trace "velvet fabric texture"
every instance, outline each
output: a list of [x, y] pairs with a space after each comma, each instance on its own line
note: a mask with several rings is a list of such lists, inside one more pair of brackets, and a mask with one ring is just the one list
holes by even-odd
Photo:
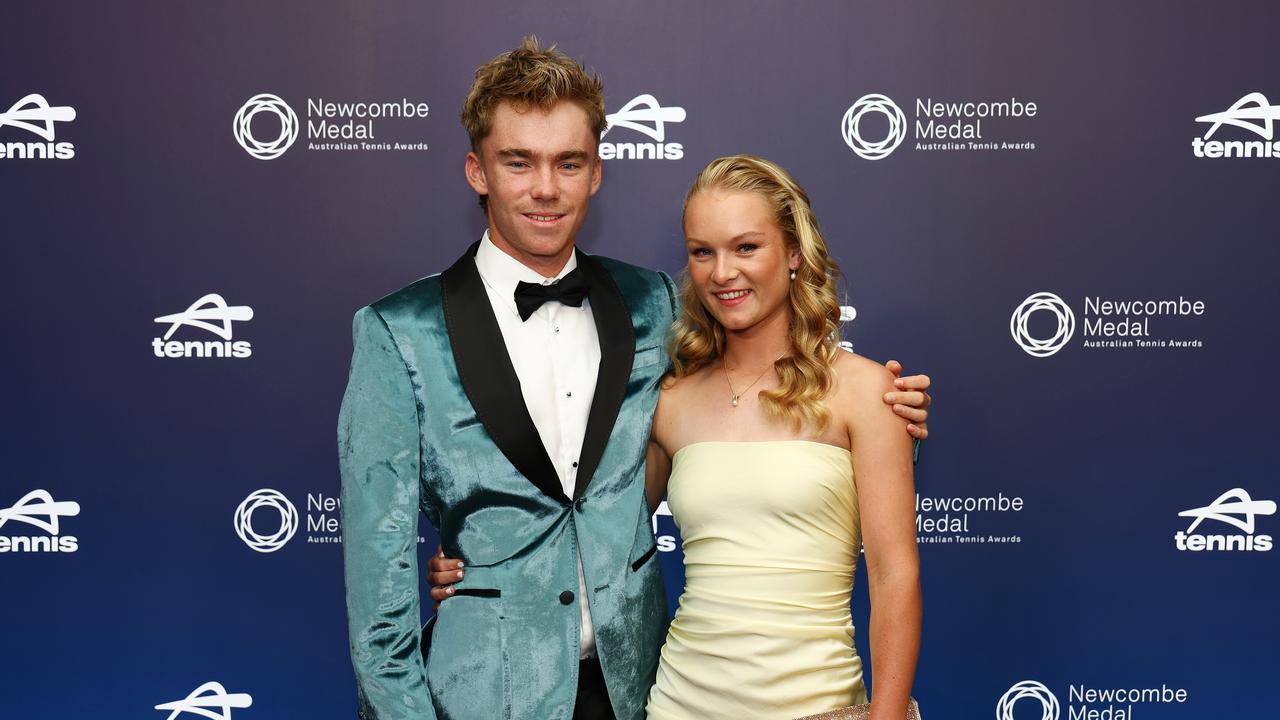
[[[366, 720], [570, 719], [577, 685], [580, 612], [576, 569], [581, 555], [600, 661], [618, 720], [642, 719], [667, 623], [664, 592], [644, 490], [644, 461], [659, 381], [668, 366], [663, 345], [674, 313], [674, 288], [666, 275], [579, 253], [580, 265], [593, 276], [589, 298], [601, 342], [601, 366], [579, 467], [575, 497], [565, 497], [530, 419], [473, 259], [475, 246], [445, 273], [425, 278], [359, 311], [354, 318], [354, 354], [339, 421], [338, 439], [342, 482], [343, 549], [351, 652], [358, 684], [360, 716]], [[466, 578], [423, 628], [417, 550], [419, 509], [440, 533], [445, 554], [465, 560]]]

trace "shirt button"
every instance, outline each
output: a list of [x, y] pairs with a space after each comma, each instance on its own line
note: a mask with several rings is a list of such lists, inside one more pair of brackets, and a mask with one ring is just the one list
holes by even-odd
[[554, 329], [555, 334], [560, 332], [560, 328], [558, 326], [554, 327]]
[[572, 467], [576, 468], [578, 467], [578, 463], [577, 461], [573, 461], [572, 463]]
[[564, 605], [569, 605], [573, 603], [574, 599], [574, 592], [566, 590], [560, 594], [559, 601]]
[[566, 397], [572, 398], [572, 393], [573, 392], [570, 391], [566, 392]]

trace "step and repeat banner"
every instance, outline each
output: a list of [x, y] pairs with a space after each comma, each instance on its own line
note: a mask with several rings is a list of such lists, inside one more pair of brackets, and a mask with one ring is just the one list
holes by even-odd
[[[476, 67], [534, 33], [602, 74], [611, 126], [601, 142], [605, 178], [579, 240], [583, 249], [676, 274], [683, 264], [680, 204], [694, 173], [713, 157], [747, 151], [782, 163], [805, 185], [844, 275], [845, 337], [859, 353], [934, 377], [936, 404], [916, 475], [925, 626], [914, 692], [929, 718], [1144, 720], [1273, 717], [1277, 660], [1277, 392], [1272, 377], [1280, 300], [1280, 77], [1274, 55], [1276, 4], [831, 2], [235, 2], [31, 3], [0, 8], [0, 165], [5, 311], [3, 473], [0, 483], [0, 717], [27, 720], [82, 718], [354, 718], [356, 710], [343, 598], [335, 424], [351, 352], [350, 319], [357, 308], [451, 263], [486, 225], [462, 171], [468, 143], [457, 116]], [[678, 530], [662, 511], [653, 519], [672, 608], [684, 582]], [[860, 653], [869, 658], [865, 574], [851, 598]], [[436, 533], [422, 522], [422, 557], [436, 549]]]

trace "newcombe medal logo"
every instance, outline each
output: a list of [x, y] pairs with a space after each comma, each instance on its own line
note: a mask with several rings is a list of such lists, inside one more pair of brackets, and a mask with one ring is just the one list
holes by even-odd
[[[1070, 307], [1057, 295], [1047, 292], [1039, 292], [1030, 296], [1016, 308], [1010, 319], [1010, 331], [1014, 341], [1031, 356], [1040, 358], [1052, 356], [1064, 347], [1070, 340], [1075, 330], [1075, 316]], [[1052, 316], [1056, 322], [1056, 330], [1047, 336], [1035, 337], [1029, 329], [1030, 318], [1038, 311], [1043, 311]]]
[[[1075, 310], [1059, 295], [1049, 292], [1038, 292], [1029, 296], [1015, 308], [1009, 320], [1010, 335], [1016, 344], [1031, 357], [1047, 358], [1056, 354], [1072, 343], [1079, 329], [1080, 346], [1090, 349], [1138, 350], [1175, 353], [1205, 347], [1205, 340], [1192, 334], [1207, 311], [1207, 301], [1179, 294], [1153, 298], [1119, 296], [1115, 299], [1089, 294]], [[1078, 326], [1076, 311], [1081, 313]]]
[[[293, 109], [282, 99], [275, 95], [264, 93], [251, 98], [238, 110], [233, 123], [233, 133], [237, 141], [245, 151], [257, 159], [266, 160], [274, 159], [284, 154], [296, 141], [299, 131], [299, 120]], [[254, 118], [263, 113], [274, 116], [278, 121], [280, 129], [274, 138], [255, 136], [253, 128]], [[257, 132], [262, 133], [262, 124]]]
[[[1037, 147], [1034, 141], [1026, 135], [1039, 111], [1037, 104], [1012, 95], [1005, 99], [915, 97], [914, 101], [901, 106], [887, 95], [872, 93], [861, 97], [846, 110], [841, 119], [840, 131], [843, 141], [858, 157], [868, 160], [883, 160], [899, 149], [908, 137], [915, 137], [914, 151], [943, 152], [1031, 151]], [[910, 119], [903, 107], [914, 111]]]
[[[233, 520], [235, 531], [242, 541], [252, 549], [261, 553], [274, 552], [284, 547], [297, 531], [299, 523], [298, 511], [291, 501], [281, 493], [273, 489], [265, 488], [253, 492], [237, 507]], [[279, 519], [274, 531], [268, 533], [262, 533], [255, 530], [253, 520], [255, 513], [264, 510], [274, 511]]]
[[1060, 714], [1060, 705], [1058, 699], [1046, 686], [1039, 682], [1030, 680], [1016, 683], [999, 699], [996, 710], [996, 720], [1015, 720], [1019, 717], [1033, 718], [1034, 714], [1019, 716], [1014, 715], [1015, 706], [1021, 701], [1033, 707], [1038, 704], [1041, 710], [1040, 720], [1059, 720]]
[[[897, 148], [906, 136], [907, 120], [902, 110], [889, 97], [879, 94], [869, 94], [861, 98], [846, 111], [841, 123], [841, 130], [844, 141], [859, 157], [870, 160], [877, 160], [885, 158]], [[863, 136], [862, 121], [868, 114], [879, 114], [888, 120], [888, 130], [885, 136], [877, 140], [869, 140]]]

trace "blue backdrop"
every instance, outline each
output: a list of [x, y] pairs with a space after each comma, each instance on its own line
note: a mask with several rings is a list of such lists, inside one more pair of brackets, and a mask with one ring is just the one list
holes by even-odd
[[[360, 306], [450, 263], [485, 227], [462, 172], [467, 139], [456, 117], [476, 67], [530, 34], [555, 42], [604, 76], [608, 113], [660, 108], [667, 121], [616, 125], [603, 138], [613, 153], [579, 245], [596, 252], [674, 273], [682, 266], [679, 202], [697, 169], [716, 156], [749, 151], [783, 163], [805, 185], [845, 275], [846, 300], [858, 315], [844, 330], [857, 352], [934, 376], [938, 403], [917, 472], [925, 630], [915, 691], [928, 718], [1216, 718], [1272, 716], [1277, 616], [1276, 528], [1275, 389], [1267, 371], [1277, 348], [1277, 251], [1280, 84], [1274, 56], [1275, 3], [796, 3], [676, 2], [291, 2], [32, 3], [0, 9], [0, 151], [5, 323], [3, 473], [0, 483], [0, 718], [169, 718], [189, 696], [228, 693], [224, 719], [355, 717], [342, 590], [335, 424], [350, 355], [350, 316]], [[671, 607], [683, 583], [675, 527], [657, 517]], [[234, 319], [203, 327], [155, 319], [223, 304]], [[865, 576], [852, 598], [860, 652], [868, 657]], [[423, 522], [424, 558], [437, 541]]]

